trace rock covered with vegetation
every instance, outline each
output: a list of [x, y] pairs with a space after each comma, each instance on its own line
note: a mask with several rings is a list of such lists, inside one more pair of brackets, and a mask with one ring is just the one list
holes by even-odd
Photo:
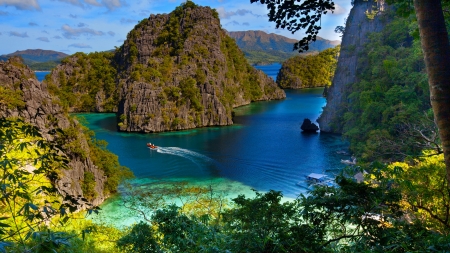
[[58, 65], [46, 78], [44, 81], [48, 86], [50, 92], [60, 98], [62, 105], [70, 112], [113, 112], [117, 111], [117, 107], [119, 95], [116, 83], [117, 75], [117, 71], [113, 59], [115, 55], [111, 52], [96, 52], [88, 54], [78, 52], [71, 56], [62, 60], [62, 64]]
[[12, 121], [21, 120], [38, 128], [46, 142], [50, 142], [58, 148], [61, 156], [66, 157], [69, 161], [67, 169], [58, 169], [58, 175], [53, 182], [61, 195], [85, 199], [87, 203], [97, 205], [104, 201], [106, 197], [115, 192], [121, 177], [128, 173], [127, 169], [119, 165], [117, 156], [107, 152], [105, 143], [98, 141], [81, 125], [64, 111], [58, 98], [49, 94], [47, 84], [38, 82], [33, 72], [21, 62], [20, 58], [12, 57], [6, 62], [0, 62], [0, 117], [2, 121]]
[[296, 56], [291, 58], [284, 62], [277, 76], [277, 83], [280, 87], [292, 89], [307, 88], [320, 87], [329, 86], [334, 75], [337, 63], [340, 47], [338, 46], [334, 48], [327, 49], [315, 55], [303, 56]]
[[345, 26], [345, 30], [342, 39], [341, 48], [336, 71], [332, 84], [328, 90], [327, 97], [327, 103], [318, 121], [321, 131], [327, 132], [342, 133], [342, 128], [335, 122], [340, 120], [343, 116], [341, 103], [346, 101], [345, 93], [351, 90], [352, 84], [358, 81], [357, 74], [359, 70], [363, 65], [358, 59], [359, 54], [361, 54], [364, 46], [368, 39], [368, 34], [374, 32], [378, 32], [382, 30], [388, 22], [385, 12], [389, 8], [385, 1], [370, 0], [366, 1], [362, 0], [356, 0], [347, 20]]
[[156, 132], [187, 129], [200, 127], [232, 124], [232, 111], [234, 107], [248, 104], [253, 101], [280, 99], [285, 97], [284, 91], [277, 87], [276, 83], [262, 72], [249, 65], [234, 41], [221, 27], [217, 12], [209, 7], [200, 7], [189, 1], [169, 14], [153, 15], [143, 20], [129, 33], [125, 42], [115, 53], [98, 53], [86, 55], [79, 53], [63, 61], [63, 64], [53, 71], [46, 81], [53, 88], [53, 93], [58, 95], [70, 111], [117, 111], [119, 129], [123, 131]]

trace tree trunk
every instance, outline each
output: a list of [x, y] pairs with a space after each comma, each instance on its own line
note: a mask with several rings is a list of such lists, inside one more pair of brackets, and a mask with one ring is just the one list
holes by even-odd
[[414, 0], [414, 6], [416, 13], [419, 29], [422, 47], [424, 55], [429, 81], [430, 97], [436, 123], [438, 127], [444, 153], [446, 168], [446, 172], [447, 182], [450, 183], [450, 46], [441, 4], [441, 0]]

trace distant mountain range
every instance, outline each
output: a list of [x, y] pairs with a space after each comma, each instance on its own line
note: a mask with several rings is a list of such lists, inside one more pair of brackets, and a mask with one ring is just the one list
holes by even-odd
[[[234, 32], [228, 32], [229, 36], [235, 39], [236, 43], [245, 54], [251, 64], [267, 64], [275, 62], [282, 62], [291, 57], [300, 54], [296, 51], [293, 51], [294, 43], [298, 42], [298, 40], [279, 35], [273, 33], [269, 34], [262, 31], [236, 31]], [[305, 54], [310, 54], [325, 50], [325, 49], [334, 47], [340, 44], [339, 40], [332, 41], [319, 37], [318, 36], [316, 41], [310, 44], [310, 50]]]
[[[273, 33], [269, 34], [262, 31], [236, 31], [234, 32], [227, 32], [229, 36], [235, 39], [237, 45], [244, 53], [246, 58], [250, 64], [269, 64], [277, 62], [283, 62], [289, 58], [299, 54], [297, 51], [293, 51], [293, 46], [298, 40], [279, 35]], [[60, 60], [70, 55], [64, 53], [51, 50], [33, 49], [29, 49], [4, 55], [0, 55], [0, 61], [5, 61], [12, 56], [21, 56], [25, 64], [29, 66], [32, 70], [50, 70], [62, 61]], [[332, 41], [317, 37], [317, 40], [310, 45], [310, 51], [304, 54], [313, 54], [335, 46], [340, 44], [340, 41]]]
[[12, 53], [4, 55], [0, 55], [0, 60], [5, 61], [13, 56], [21, 56], [24, 61], [24, 63], [34, 70], [50, 70], [58, 64], [59, 64], [62, 59], [68, 56], [68, 54], [51, 50], [33, 49], [26, 49], [28, 50], [18, 51]]

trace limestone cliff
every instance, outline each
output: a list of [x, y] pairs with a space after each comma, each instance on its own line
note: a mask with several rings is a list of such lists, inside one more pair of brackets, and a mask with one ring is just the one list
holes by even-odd
[[341, 50], [332, 84], [327, 92], [327, 104], [318, 121], [321, 131], [339, 133], [342, 131], [339, 121], [342, 117], [344, 110], [342, 103], [347, 102], [347, 96], [352, 84], [357, 82], [357, 75], [359, 67], [358, 56], [363, 51], [363, 45], [367, 42], [369, 33], [381, 31], [388, 22], [385, 13], [389, 7], [384, 0], [356, 0], [347, 20], [345, 31], [343, 35], [341, 46]]
[[195, 6], [191, 1], [167, 15], [153, 15], [148, 19], [143, 21], [132, 30], [118, 54], [118, 65], [126, 67], [121, 71], [122, 99], [119, 105], [120, 129], [127, 131], [155, 132], [218, 125], [232, 125], [232, 108], [259, 100], [281, 99], [285, 96], [283, 91], [279, 89], [273, 81], [247, 63], [242, 52], [221, 27], [216, 11], [206, 7]]
[[[59, 99], [49, 94], [46, 85], [37, 81], [33, 72], [21, 62], [20, 58], [14, 57], [5, 62], [0, 62], [0, 118], [21, 118], [26, 122], [38, 127], [46, 139], [51, 142], [58, 143], [76, 143], [84, 152], [89, 153], [89, 146], [87, 140], [84, 138], [79, 125], [75, 120], [69, 118], [60, 105]], [[55, 182], [57, 188], [61, 195], [65, 196], [69, 195], [76, 198], [80, 198], [84, 197], [81, 185], [84, 179], [85, 171], [94, 174], [96, 197], [89, 199], [91, 204], [97, 205], [104, 201], [105, 197], [104, 190], [104, 186], [107, 179], [103, 172], [96, 167], [89, 155], [83, 157], [67, 148], [62, 150], [69, 159], [69, 164], [70, 169], [62, 170], [62, 175]], [[64, 131], [74, 130], [72, 140], [56, 134], [54, 135], [48, 134], [49, 130], [58, 128]]]
[[[99, 103], [112, 97], [116, 99], [117, 113], [120, 131], [153, 132], [179, 130], [200, 127], [232, 124], [232, 108], [255, 101], [285, 98], [285, 92], [277, 87], [276, 83], [262, 72], [249, 65], [235, 42], [221, 27], [217, 12], [209, 7], [200, 7], [188, 1], [169, 14], [152, 15], [147, 19], [142, 20], [128, 35], [123, 45], [116, 50], [114, 58], [111, 64], [115, 66], [117, 73], [114, 77], [115, 82], [114, 93], [106, 94], [104, 87], [93, 91], [92, 86], [86, 85], [80, 76], [83, 66], [75, 56], [67, 60], [53, 72], [47, 82], [56, 87], [77, 87], [72, 89], [73, 93], [79, 92], [79, 98], [85, 96], [96, 105], [87, 107], [92, 111], [109, 111]], [[86, 107], [84, 102], [77, 104], [75, 99], [69, 109]]]

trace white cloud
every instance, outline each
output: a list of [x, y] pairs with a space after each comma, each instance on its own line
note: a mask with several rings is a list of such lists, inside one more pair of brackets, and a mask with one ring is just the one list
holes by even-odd
[[4, 11], [1, 11], [0, 9], [0, 16], [5, 16], [9, 15], [9, 13]]
[[82, 7], [83, 9], [83, 4], [78, 0], [57, 0], [57, 1], [71, 4], [77, 6]]
[[77, 17], [77, 15], [70, 14], [69, 16], [72, 18], [76, 19]]
[[69, 46], [69, 47], [82, 48], [92, 48], [91, 46], [83, 43], [75, 43], [70, 45]]
[[63, 36], [68, 39], [72, 39], [76, 37], [78, 37], [82, 35], [101, 36], [105, 35], [104, 34], [102, 31], [98, 31], [88, 28], [85, 27], [81, 28], [71, 28], [71, 27], [67, 25], [63, 25], [62, 28], [63, 32]]
[[95, 6], [100, 6], [102, 5], [95, 0], [84, 0], [85, 3]]
[[337, 4], [336, 2], [335, 5], [335, 9], [333, 13], [334, 14], [338, 15], [342, 14], [346, 14], [347, 12], [347, 10], [343, 7], [342, 6]]
[[233, 16], [244, 16], [248, 14], [253, 15], [257, 17], [260, 17], [261, 15], [254, 14], [252, 11], [245, 9], [239, 9], [235, 11], [226, 11], [224, 7], [218, 7], [220, 8], [216, 8], [217, 12], [218, 12], [221, 19], [227, 19]]
[[24, 38], [29, 37], [27, 34], [27, 32], [21, 33], [13, 31], [10, 31], [10, 36], [12, 36]]
[[120, 21], [122, 24], [131, 23], [136, 23], [139, 21], [132, 19], [130, 19], [126, 18], [128, 19], [123, 18], [122, 17]]
[[240, 23], [236, 21], [232, 21], [225, 24], [226, 25], [240, 25]]
[[29, 24], [27, 25], [32, 26], [38, 26], [38, 24], [34, 22], [29, 22]]
[[60, 36], [55, 36], [52, 38], [57, 39], [62, 39], [62, 37]]
[[99, 3], [98, 0], [84, 0], [83, 2], [80, 0], [58, 0], [56, 1], [63, 2], [76, 6], [83, 8], [83, 9], [87, 7], [87, 6], [104, 7], [111, 11], [117, 8], [119, 8], [127, 4], [120, 0], [103, 0]]
[[0, 5], [12, 6], [19, 10], [33, 10], [33, 9], [37, 10], [41, 10], [41, 9], [37, 1], [38, 0], [0, 0]]
[[50, 33], [45, 30], [43, 30], [42, 33], [48, 34]]
[[112, 31], [108, 31], [108, 34], [111, 36], [115, 36], [115, 33]]
[[102, 5], [103, 5], [110, 10], [113, 10], [117, 8], [121, 7], [125, 5], [125, 4], [121, 2], [123, 1], [117, 0], [102, 0]]
[[50, 42], [48, 38], [46, 37], [39, 37], [36, 39], [44, 42]]
[[88, 26], [84, 23], [80, 23], [76, 26], [79, 27], [86, 27]]

